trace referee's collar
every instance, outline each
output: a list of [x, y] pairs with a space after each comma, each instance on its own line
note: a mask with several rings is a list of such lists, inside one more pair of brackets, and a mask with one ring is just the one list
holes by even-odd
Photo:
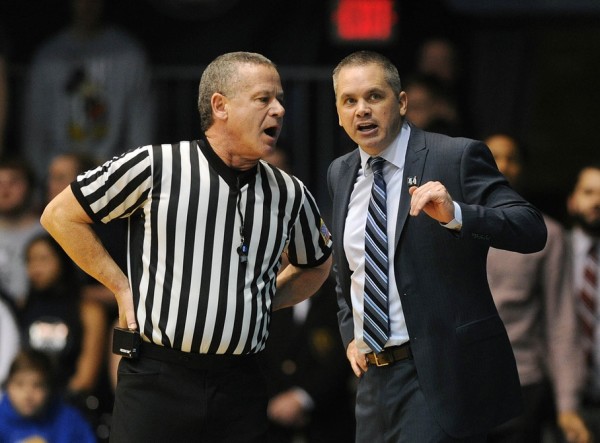
[[199, 148], [211, 167], [228, 183], [230, 187], [239, 188], [253, 181], [256, 175], [258, 167], [258, 164], [247, 170], [242, 171], [232, 168], [225, 164], [221, 158], [216, 154], [203, 134], [200, 139], [197, 141]]

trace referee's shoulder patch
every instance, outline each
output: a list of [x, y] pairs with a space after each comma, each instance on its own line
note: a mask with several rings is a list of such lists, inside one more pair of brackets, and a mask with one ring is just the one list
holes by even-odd
[[329, 243], [331, 239], [331, 235], [323, 219], [321, 217], [320, 221], [320, 225], [319, 230], [322, 238], [325, 243]]

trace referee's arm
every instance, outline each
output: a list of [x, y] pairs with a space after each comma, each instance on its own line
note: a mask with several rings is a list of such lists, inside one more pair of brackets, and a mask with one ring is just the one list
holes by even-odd
[[306, 299], [315, 294], [329, 276], [332, 260], [331, 253], [328, 258], [320, 265], [313, 267], [298, 267], [290, 264], [283, 269], [277, 278], [277, 289], [272, 302], [272, 311], [292, 306]]
[[133, 301], [128, 279], [106, 250], [91, 227], [92, 220], [77, 200], [70, 186], [68, 186], [47, 205], [43, 212], [40, 220], [42, 225], [80, 268], [108, 288], [116, 296], [119, 308], [119, 325], [124, 328], [137, 329], [134, 310]]

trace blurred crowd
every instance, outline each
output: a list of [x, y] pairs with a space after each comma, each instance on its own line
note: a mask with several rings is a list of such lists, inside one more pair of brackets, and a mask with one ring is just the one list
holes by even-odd
[[[9, 426], [22, 427], [22, 441], [34, 434], [51, 441], [108, 441], [117, 361], [110, 351], [112, 329], [117, 316], [116, 302], [109, 291], [78, 268], [39, 224], [43, 206], [82, 173], [137, 145], [155, 142], [155, 103], [145, 49], [127, 32], [102, 21], [102, 0], [72, 0], [72, 23], [40, 46], [30, 66], [23, 97], [13, 97], [8, 86], [7, 36], [0, 31], [0, 435]], [[545, 250], [527, 255], [491, 249], [488, 259], [488, 278], [499, 312], [507, 328], [517, 362], [525, 403], [524, 415], [495, 431], [489, 441], [560, 443], [586, 426], [600, 442], [600, 302], [598, 247], [600, 236], [600, 159], [587, 159], [581, 166], [564, 203], [570, 220], [561, 221], [545, 216], [549, 236]], [[337, 328], [335, 282], [330, 279], [310, 301], [274, 314], [271, 335], [263, 360], [271, 394], [269, 406], [273, 442], [353, 442], [353, 433], [339, 433], [352, 428], [355, 379], [348, 366]], [[464, 95], [459, 48], [445, 38], [431, 38], [422, 43], [412, 72], [403, 79], [408, 98], [408, 121], [423, 129], [459, 137], [470, 130], [462, 100]], [[484, 138], [510, 185], [527, 195], [520, 178], [530, 165], [527, 147], [504, 127]], [[93, 227], [107, 249], [125, 270], [125, 227], [117, 222]], [[23, 124], [19, 150], [7, 144], [6, 122]], [[9, 99], [23, 101], [23, 115], [7, 117]], [[278, 156], [267, 160], [288, 171], [284, 146]]]

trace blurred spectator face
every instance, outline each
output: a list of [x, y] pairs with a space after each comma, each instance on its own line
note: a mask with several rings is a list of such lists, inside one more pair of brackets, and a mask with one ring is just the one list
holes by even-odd
[[516, 142], [510, 137], [502, 135], [495, 135], [485, 140], [493, 155], [499, 170], [514, 187], [516, 185], [521, 174], [522, 167]]
[[435, 101], [428, 89], [418, 84], [410, 86], [406, 89], [408, 100], [408, 106], [406, 116], [413, 124], [420, 128], [425, 129], [433, 122], [436, 117], [436, 108]]
[[46, 383], [45, 377], [38, 370], [30, 369], [23, 369], [13, 374], [9, 379], [7, 385], [7, 394], [15, 410], [23, 417], [35, 417], [44, 407], [49, 394], [49, 389]]
[[600, 169], [592, 168], [584, 168], [579, 175], [578, 181], [572, 193], [568, 199], [568, 209], [569, 213], [581, 226], [585, 230], [592, 235], [596, 236], [600, 235]]
[[290, 173], [290, 166], [288, 162], [287, 156], [283, 150], [277, 147], [273, 152], [262, 158], [274, 166], [286, 172]]
[[29, 191], [29, 187], [27, 179], [21, 171], [8, 168], [0, 169], [0, 216], [11, 216], [20, 214], [25, 207]]
[[447, 83], [455, 82], [457, 73], [456, 62], [456, 57], [454, 48], [449, 42], [442, 40], [431, 40], [422, 46], [418, 62], [418, 70], [423, 73], [435, 75]]
[[37, 290], [43, 290], [52, 286], [59, 278], [61, 274], [61, 262], [54, 249], [44, 240], [37, 240], [30, 245], [27, 251], [27, 270], [31, 286]]
[[48, 181], [47, 185], [48, 189], [48, 193], [47, 198], [49, 202], [51, 200], [68, 186], [77, 177], [78, 171], [78, 165], [77, 161], [74, 157], [66, 155], [61, 155], [53, 160], [49, 168]]

